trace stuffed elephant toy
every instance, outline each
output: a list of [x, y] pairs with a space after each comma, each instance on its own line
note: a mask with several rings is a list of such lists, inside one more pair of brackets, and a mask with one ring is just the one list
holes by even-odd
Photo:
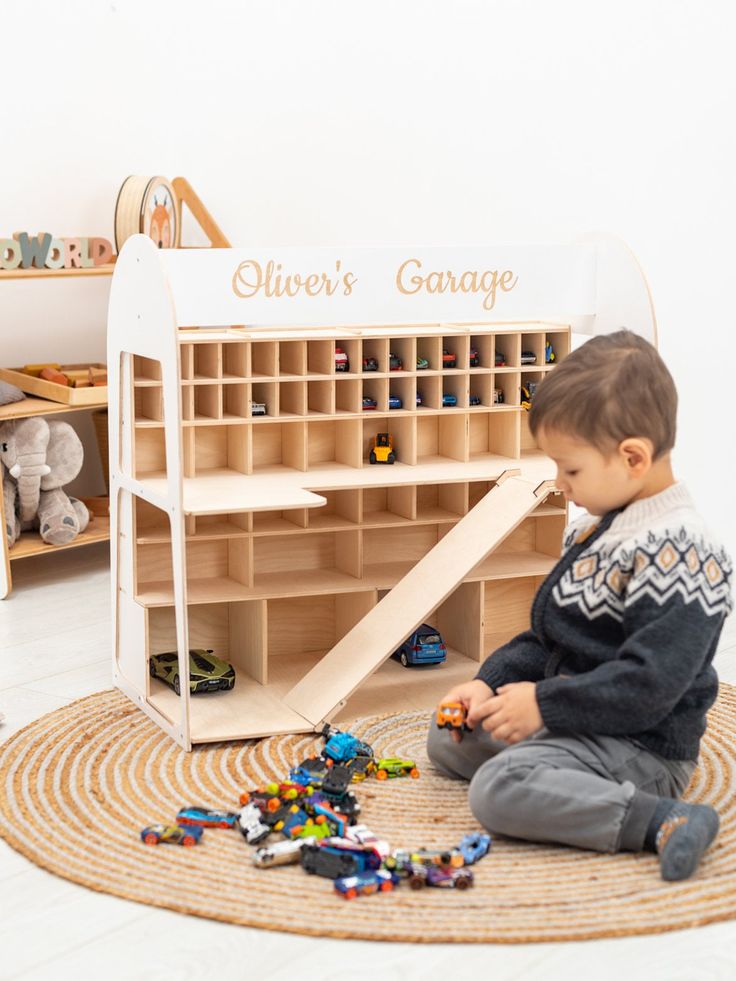
[[67, 423], [37, 416], [0, 423], [0, 461], [2, 465], [4, 509], [8, 546], [12, 548], [22, 531], [37, 528], [44, 541], [53, 545], [69, 544], [89, 524], [89, 512], [83, 503], [67, 496], [62, 487], [79, 474], [83, 460], [83, 446], [74, 429]]

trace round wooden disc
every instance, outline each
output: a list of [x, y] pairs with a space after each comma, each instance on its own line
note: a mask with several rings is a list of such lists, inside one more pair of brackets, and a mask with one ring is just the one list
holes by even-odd
[[179, 211], [176, 194], [170, 182], [166, 178], [159, 176], [152, 177], [131, 175], [123, 182], [117, 200], [115, 212], [115, 242], [118, 253], [127, 238], [134, 234], [143, 233], [151, 237], [159, 248], [175, 248], [179, 246], [180, 236]]

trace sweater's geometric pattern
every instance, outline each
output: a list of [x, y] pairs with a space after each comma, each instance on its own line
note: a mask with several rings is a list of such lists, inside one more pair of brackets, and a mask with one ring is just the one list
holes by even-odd
[[576, 605], [589, 621], [606, 613], [619, 623], [623, 621], [625, 608], [648, 596], [661, 608], [678, 595], [685, 604], [698, 602], [706, 616], [728, 615], [733, 607], [728, 581], [732, 570], [730, 559], [722, 549], [715, 549], [702, 537], [695, 537], [682, 526], [674, 532], [667, 528], [660, 532], [650, 531], [644, 538], [627, 540], [627, 548], [620, 546], [607, 550], [603, 547], [582, 553], [554, 587], [553, 594], [555, 601], [562, 607]]

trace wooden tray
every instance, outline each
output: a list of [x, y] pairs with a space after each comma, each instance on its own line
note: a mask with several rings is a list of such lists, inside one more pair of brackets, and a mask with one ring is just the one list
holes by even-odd
[[[22, 368], [0, 368], [0, 379], [15, 385], [24, 392], [59, 403], [78, 406], [83, 405], [103, 405], [107, 403], [108, 395], [108, 386], [93, 386], [81, 388], [73, 388], [51, 382], [25, 373]], [[61, 370], [76, 370], [92, 367], [105, 369], [106, 365], [99, 363], [61, 365]]]

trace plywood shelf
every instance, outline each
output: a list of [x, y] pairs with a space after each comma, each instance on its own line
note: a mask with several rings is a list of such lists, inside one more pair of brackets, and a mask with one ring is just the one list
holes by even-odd
[[53, 553], [109, 540], [110, 534], [110, 520], [108, 516], [96, 515], [94, 521], [72, 541], [65, 545], [50, 545], [44, 542], [37, 532], [24, 532], [9, 552], [9, 558], [11, 562], [36, 555]]
[[0, 280], [7, 279], [70, 278], [92, 276], [111, 276], [115, 268], [114, 263], [107, 263], [99, 266], [87, 268], [63, 268], [57, 269], [35, 268], [8, 270], [4, 269], [0, 270]]

